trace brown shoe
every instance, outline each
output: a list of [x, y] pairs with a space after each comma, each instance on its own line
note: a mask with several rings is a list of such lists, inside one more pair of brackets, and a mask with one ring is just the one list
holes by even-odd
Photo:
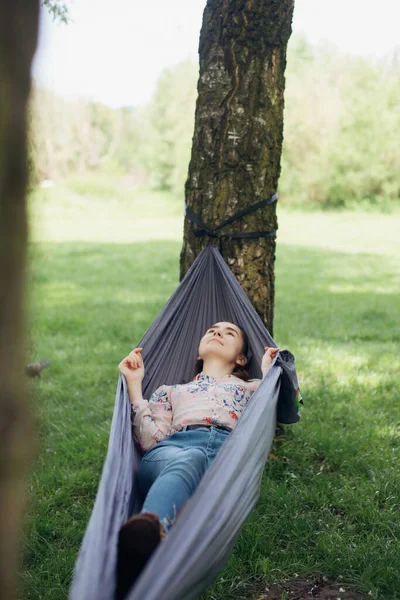
[[122, 600], [126, 595], [140, 574], [161, 540], [165, 538], [166, 534], [161, 524], [157, 515], [149, 512], [145, 512], [133, 516], [122, 525], [119, 532], [117, 562], [117, 581], [116, 600]]

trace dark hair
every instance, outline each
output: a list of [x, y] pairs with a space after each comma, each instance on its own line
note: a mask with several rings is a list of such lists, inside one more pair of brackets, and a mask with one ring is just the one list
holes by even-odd
[[[247, 370], [251, 359], [251, 352], [249, 346], [248, 336], [242, 327], [236, 324], [240, 331], [241, 332], [243, 341], [242, 352], [247, 359], [247, 363], [245, 367], [239, 365], [235, 365], [232, 374], [246, 382], [251, 378]], [[196, 374], [199, 374], [203, 369], [203, 359], [196, 359]]]

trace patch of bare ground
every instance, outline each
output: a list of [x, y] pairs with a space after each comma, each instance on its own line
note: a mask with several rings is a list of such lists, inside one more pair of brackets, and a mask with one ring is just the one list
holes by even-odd
[[247, 598], [250, 600], [310, 600], [314, 598], [320, 600], [367, 600], [369, 596], [352, 590], [344, 583], [339, 583], [327, 577], [323, 576], [315, 578], [289, 580], [285, 582], [268, 585], [258, 582], [257, 586]]

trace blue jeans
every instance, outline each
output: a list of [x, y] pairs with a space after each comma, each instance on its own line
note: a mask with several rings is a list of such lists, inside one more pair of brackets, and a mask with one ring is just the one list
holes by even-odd
[[140, 493], [146, 498], [141, 512], [152, 512], [158, 515], [165, 530], [168, 531], [175, 520], [178, 511], [183, 505], [195, 492], [205, 472], [209, 468], [230, 432], [216, 427], [205, 426], [187, 431], [185, 426], [182, 431], [176, 432], [158, 443], [143, 456], [138, 474], [138, 482]]

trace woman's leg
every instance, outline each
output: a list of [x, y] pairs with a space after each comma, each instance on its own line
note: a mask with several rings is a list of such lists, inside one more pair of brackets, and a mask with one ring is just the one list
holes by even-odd
[[[154, 511], [149, 511], [131, 516], [121, 527], [118, 540], [117, 571], [117, 584], [115, 600], [122, 600], [144, 567], [162, 539], [166, 534], [165, 529], [161, 526], [158, 514], [150, 514]], [[143, 456], [138, 475], [138, 484], [141, 494], [145, 497], [148, 491], [158, 476], [170, 461], [173, 460], [180, 448], [172, 445], [166, 446], [158, 445]]]
[[183, 505], [195, 492], [207, 468], [207, 455], [201, 448], [181, 448], [173, 446], [163, 447], [155, 448], [143, 457], [138, 476], [139, 488], [146, 496], [142, 512], [151, 512], [157, 514], [164, 528], [167, 532], [175, 520], [178, 511]]
[[138, 484], [143, 497], [146, 497], [141, 514], [131, 517], [121, 528], [119, 536], [117, 567], [117, 589], [116, 600], [122, 600], [145, 565], [162, 538], [160, 531], [160, 522], [167, 532], [179, 511], [196, 490], [205, 472], [215, 458], [228, 434], [212, 428], [208, 430], [194, 430], [175, 434], [179, 440], [179, 445], [160, 443], [144, 455], [138, 474]]

